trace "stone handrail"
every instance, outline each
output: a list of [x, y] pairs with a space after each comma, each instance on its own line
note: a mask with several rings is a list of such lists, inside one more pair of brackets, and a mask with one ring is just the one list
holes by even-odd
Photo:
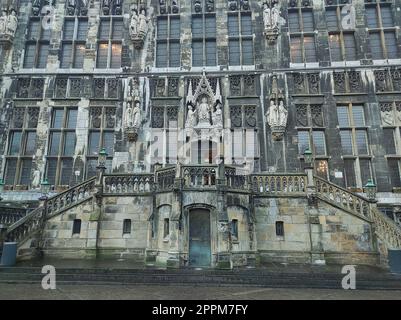
[[104, 186], [103, 184], [105, 194], [114, 194], [137, 193], [143, 193], [152, 192], [154, 189], [154, 174], [108, 174], [103, 176]]
[[319, 177], [315, 176], [314, 178], [315, 182], [316, 190], [317, 195], [324, 200], [328, 201], [335, 204], [341, 208], [346, 210], [357, 215], [365, 218], [370, 220], [370, 204], [369, 200], [357, 194], [355, 194], [343, 188], [323, 179]]
[[12, 224], [23, 218], [29, 211], [28, 209], [22, 208], [4, 207], [0, 207], [0, 225], [5, 225], [7, 226]]
[[174, 186], [174, 182], [176, 177], [176, 168], [175, 166], [173, 167], [169, 167], [157, 170], [155, 174], [156, 183], [154, 188], [158, 191], [168, 191], [173, 190]]
[[200, 166], [192, 165], [186, 165], [181, 167], [181, 172], [183, 180], [183, 186], [191, 188], [203, 188], [214, 187], [216, 186], [216, 182], [218, 169], [218, 165], [204, 165]]
[[401, 249], [401, 228], [396, 223], [381, 212], [375, 208], [371, 210], [371, 218], [374, 223], [376, 235], [385, 243], [388, 248], [393, 249]]
[[250, 187], [248, 175], [243, 172], [239, 171], [236, 167], [226, 166], [225, 167], [224, 173], [225, 175], [225, 179], [226, 185], [228, 189], [245, 191], [249, 191]]
[[253, 192], [260, 194], [284, 195], [306, 193], [307, 179], [306, 174], [269, 174], [254, 174], [250, 176], [252, 187]]
[[60, 212], [65, 210], [78, 203], [91, 197], [93, 193], [96, 181], [95, 177], [92, 178], [67, 190], [49, 198], [47, 201], [47, 216], [52, 216]]
[[18, 221], [10, 226], [7, 230], [5, 238], [6, 241], [17, 242], [20, 244], [30, 237], [33, 233], [39, 230], [40, 223], [41, 223], [44, 210], [44, 207], [41, 206], [34, 210]]

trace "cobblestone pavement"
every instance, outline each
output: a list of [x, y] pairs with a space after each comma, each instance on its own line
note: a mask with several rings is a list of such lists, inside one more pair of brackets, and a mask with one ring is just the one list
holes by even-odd
[[58, 286], [56, 290], [43, 290], [40, 284], [0, 284], [0, 300], [10, 299], [11, 300], [37, 299], [72, 300], [84, 300], [88, 299], [101, 300], [109, 299], [112, 300], [176, 300], [180, 299], [189, 300], [213, 300], [217, 299], [224, 300], [297, 300], [301, 299], [310, 300], [321, 300], [334, 299], [347, 300], [362, 299], [373, 300], [392, 299], [401, 300], [401, 291], [360, 290], [347, 291], [343, 290], [321, 289], [289, 289], [267, 288], [243, 287], [226, 287], [162, 286], [153, 285], [149, 286], [135, 285], [62, 285]]

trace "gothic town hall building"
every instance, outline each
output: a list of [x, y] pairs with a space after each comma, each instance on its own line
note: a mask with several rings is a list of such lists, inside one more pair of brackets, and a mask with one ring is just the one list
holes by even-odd
[[272, 262], [319, 264], [349, 264], [386, 265], [388, 249], [401, 249], [401, 41], [400, 36], [401, 0], [50, 0], [2, 0], [0, 22], [0, 188], [0, 241], [18, 242], [18, 258], [28, 259], [36, 255], [61, 259], [126, 259], [152, 266], [172, 268], [195, 267], [227, 268], [262, 265]]

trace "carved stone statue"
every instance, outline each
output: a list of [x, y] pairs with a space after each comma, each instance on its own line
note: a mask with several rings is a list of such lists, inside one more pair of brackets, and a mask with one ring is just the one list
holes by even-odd
[[41, 0], [34, 0], [32, 4], [32, 11], [35, 16], [39, 15], [41, 8]]
[[284, 107], [284, 103], [283, 100], [280, 100], [278, 109], [279, 119], [279, 125], [282, 127], [286, 127], [287, 123], [288, 115], [288, 110]]
[[276, 105], [274, 100], [272, 100], [271, 99], [269, 108], [266, 113], [266, 119], [270, 127], [277, 126], [279, 121], [279, 119], [278, 106]]
[[70, 15], [74, 15], [75, 13], [76, 5], [76, 1], [74, 0], [68, 0], [67, 5], [67, 13]]
[[8, 18], [6, 10], [3, 10], [0, 17], [0, 34], [4, 34], [6, 31], [7, 22]]
[[280, 16], [280, 12], [277, 6], [277, 4], [274, 4], [273, 8], [271, 10], [271, 28], [275, 29], [278, 28], [279, 20]]
[[207, 97], [203, 97], [201, 101], [201, 103], [198, 103], [197, 112], [198, 110], [198, 115], [199, 119], [198, 126], [210, 126], [210, 106], [209, 106]]
[[130, 34], [133, 39], [138, 36], [138, 14], [136, 9], [135, 8], [132, 12], [130, 27]]
[[130, 26], [130, 35], [136, 49], [142, 49], [147, 35], [148, 29], [148, 20], [146, 16], [146, 12], [143, 8], [138, 15], [138, 10], [134, 9], [132, 12], [132, 14]]
[[6, 28], [7, 29], [6, 32], [7, 34], [14, 38], [18, 25], [18, 21], [17, 14], [15, 10], [11, 10], [11, 14], [8, 17]]
[[188, 109], [186, 122], [185, 127], [188, 128], [193, 128], [195, 127], [197, 123], [196, 122], [196, 109], [194, 112], [192, 105], [188, 105]]
[[135, 104], [133, 109], [132, 118], [132, 124], [133, 128], [137, 128], [138, 129], [140, 128], [141, 120], [141, 114], [140, 103], [139, 101], [135, 101]]
[[103, 0], [103, 12], [105, 15], [109, 15], [110, 14], [110, 10], [111, 0]]
[[216, 127], [223, 127], [223, 120], [221, 106], [219, 102], [216, 106], [216, 110], [213, 114], [212, 118], [213, 126]]
[[263, 17], [264, 25], [265, 29], [271, 28], [271, 11], [267, 3], [264, 4]]
[[383, 125], [393, 125], [393, 114], [391, 110], [392, 109], [388, 110], [382, 111], [382, 119]]
[[32, 189], [40, 189], [40, 180], [41, 174], [39, 170], [35, 170], [33, 174], [32, 185]]
[[79, 8], [80, 14], [85, 16], [86, 14], [87, 16], [88, 10], [88, 0], [79, 0]]
[[263, 9], [264, 33], [269, 43], [272, 44], [277, 40], [279, 32], [280, 15], [280, 11], [277, 4], [274, 0], [269, 0], [263, 4]]
[[116, 15], [121, 15], [122, 13], [122, 0], [114, 0], [114, 11]]
[[129, 103], [125, 112], [124, 123], [126, 128], [132, 128], [133, 126], [133, 110], [131, 104]]
[[148, 29], [146, 14], [146, 11], [143, 9], [142, 9], [138, 17], [138, 32], [140, 36], [146, 36]]

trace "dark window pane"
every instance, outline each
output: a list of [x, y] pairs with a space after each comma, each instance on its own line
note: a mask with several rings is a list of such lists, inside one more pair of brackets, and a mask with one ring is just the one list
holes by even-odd
[[100, 139], [100, 132], [91, 132], [89, 136], [89, 154], [92, 155], [98, 155], [99, 151], [100, 151], [100, 147], [99, 143]]
[[22, 185], [30, 185], [31, 181], [31, 176], [32, 160], [23, 160], [21, 164], [21, 168], [20, 183]]
[[171, 42], [170, 45], [170, 67], [179, 67], [180, 65], [180, 43], [178, 42]]
[[48, 182], [52, 185], [55, 185], [56, 174], [57, 168], [57, 160], [55, 159], [48, 159], [47, 162], [47, 178]]
[[338, 22], [337, 13], [335, 8], [331, 9], [326, 9], [326, 21], [328, 30], [338, 30]]
[[79, 41], [86, 41], [88, 29], [88, 21], [86, 20], [79, 20], [78, 24], [77, 39]]
[[305, 150], [309, 149], [309, 132], [307, 131], [298, 131], [298, 154], [303, 155], [305, 151]]
[[396, 37], [394, 32], [386, 32], [384, 33], [385, 41], [385, 45], [387, 53], [387, 58], [390, 59], [394, 59], [398, 57], [397, 42]]
[[171, 18], [170, 21], [170, 38], [180, 38], [181, 27], [180, 22], [180, 18]]
[[122, 49], [121, 44], [112, 44], [112, 51], [110, 67], [113, 68], [120, 68], [121, 66], [121, 57]]
[[34, 44], [27, 44], [25, 48], [24, 67], [25, 68], [33, 68], [35, 63], [36, 47], [36, 45]]
[[383, 59], [384, 55], [383, 54], [383, 49], [382, 47], [380, 33], [376, 32], [372, 33], [370, 33], [370, 46], [373, 60], [374, 59]]
[[114, 19], [113, 22], [112, 39], [119, 40], [121, 40], [123, 37], [123, 21], [119, 19]]
[[36, 153], [36, 132], [27, 132], [26, 134], [26, 138], [25, 153], [23, 154], [30, 156]]
[[10, 144], [9, 151], [9, 155], [18, 155], [20, 152], [21, 142], [22, 132], [12, 132], [10, 135], [10, 141], [9, 146]]
[[378, 26], [378, 21], [376, 11], [376, 7], [367, 7], [366, 10], [366, 16], [367, 24], [369, 28], [377, 28]]
[[203, 64], [203, 43], [200, 41], [194, 41], [192, 44], [192, 54], [193, 66], [202, 66]]
[[104, 40], [108, 40], [110, 37], [110, 21], [108, 20], [101, 20], [100, 26], [99, 29], [99, 38]]
[[71, 66], [72, 56], [72, 44], [63, 44], [62, 47], [61, 57], [61, 61], [60, 64], [61, 68], [68, 68]]
[[242, 42], [242, 46], [243, 64], [246, 65], [252, 65], [254, 64], [253, 51], [253, 41], [251, 40], [243, 40]]
[[124, 219], [123, 224], [123, 234], [130, 234], [131, 232], [131, 220], [129, 219]]
[[87, 168], [86, 177], [88, 178], [96, 176], [97, 172], [97, 170], [96, 168], [98, 163], [97, 159], [89, 159], [91, 160], [87, 160]]
[[98, 45], [97, 62], [97, 68], [107, 68], [108, 53], [109, 47], [107, 43], [102, 43]]
[[66, 133], [65, 134], [63, 156], [73, 156], [75, 151], [76, 140], [76, 136], [75, 132], [68, 132]]
[[371, 180], [371, 173], [370, 160], [366, 159], [360, 159], [360, 167], [362, 187], [363, 185], [364, 187], [367, 183], [370, 178]]
[[168, 58], [167, 51], [167, 43], [157, 43], [156, 62], [156, 66], [159, 67], [167, 67], [167, 56]]
[[75, 219], [73, 222], [73, 229], [72, 233], [75, 234], [80, 234], [81, 230], [81, 220], [79, 219]]
[[290, 32], [300, 32], [300, 22], [299, 15], [297, 11], [289, 11], [288, 15], [289, 23], [288, 21]]
[[346, 185], [348, 187], [356, 187], [356, 182], [354, 164], [354, 160], [344, 160], [344, 169], [345, 173]]
[[238, 36], [239, 34], [239, 29], [238, 16], [236, 15], [229, 15], [228, 18], [228, 35], [231, 36]]
[[399, 167], [399, 161], [394, 159], [390, 159], [388, 160], [389, 174], [390, 172], [391, 185], [394, 187], [401, 187], [401, 181]]
[[206, 65], [209, 66], [214, 66], [217, 64], [216, 61], [216, 41], [212, 40], [209, 40], [205, 42], [206, 50]]
[[350, 126], [348, 111], [348, 107], [342, 106], [338, 106], [337, 109], [338, 123], [340, 127], [346, 127]]
[[353, 106], [352, 109], [353, 116], [354, 126], [364, 126], [365, 124], [364, 111], [363, 106]]
[[309, 10], [307, 11], [302, 11], [303, 23], [303, 31], [305, 32], [309, 32], [314, 31], [314, 27], [313, 12]]
[[74, 61], [73, 67], [76, 68], [83, 68], [84, 59], [85, 51], [85, 45], [81, 44], [77, 44], [76, 46], [75, 44]]
[[60, 140], [61, 134], [58, 132], [54, 132], [50, 134], [50, 146], [49, 155], [56, 156], [59, 154]]
[[194, 38], [199, 37], [203, 37], [203, 22], [202, 17], [193, 17], [192, 22], [192, 37]]
[[40, 21], [35, 19], [36, 20], [31, 20], [29, 25], [28, 38], [30, 40], [39, 40], [40, 35], [41, 23]]
[[325, 141], [325, 136], [323, 131], [313, 131], [313, 137], [314, 151], [316, 155], [324, 155], [326, 154]]
[[276, 224], [276, 236], [278, 236], [283, 237], [284, 235], [284, 222], [280, 221], [277, 221]]
[[216, 37], [216, 19], [215, 17], [211, 17], [207, 16], [206, 18], [205, 16], [205, 37]]
[[54, 109], [53, 111], [52, 118], [52, 122], [51, 127], [54, 128], [58, 129], [63, 127], [63, 122], [64, 110], [62, 109]]
[[344, 44], [345, 50], [346, 60], [351, 61], [357, 60], [356, 59], [356, 46], [355, 41], [354, 34], [344, 34]]
[[241, 31], [242, 35], [251, 35], [253, 34], [252, 27], [252, 22], [251, 15], [249, 14], [241, 14]]
[[294, 63], [301, 63], [302, 61], [301, 41], [301, 38], [299, 37], [292, 37], [291, 40], [291, 61]]
[[340, 43], [340, 38], [339, 34], [332, 34], [330, 35], [329, 36], [329, 40], [331, 59], [333, 61], [338, 61], [342, 60], [341, 48]]
[[365, 155], [369, 153], [368, 151], [367, 138], [367, 134], [365, 130], [356, 130], [355, 135], [355, 140], [358, 151], [358, 154], [363, 155]]
[[112, 155], [114, 152], [114, 132], [104, 132], [103, 135], [103, 145], [102, 147], [106, 148], [107, 153], [110, 155]]
[[159, 39], [166, 39], [168, 35], [168, 21], [166, 17], [159, 17], [157, 21], [157, 35]]
[[71, 129], [75, 129], [76, 128], [77, 120], [78, 110], [76, 109], [69, 109], [68, 111], [67, 128]]
[[304, 39], [304, 46], [306, 62], [315, 62], [317, 61], [315, 44], [314, 37], [312, 36], [305, 36]]
[[384, 139], [383, 139], [385, 143], [383, 144], [386, 150], [387, 151], [385, 151], [387, 155], [392, 155], [396, 154], [396, 149], [394, 135], [394, 129], [390, 128], [383, 128], [383, 135]]
[[347, 130], [342, 130], [341, 132], [340, 130], [341, 143], [343, 155], [351, 155], [353, 154], [352, 139], [351, 131]]
[[5, 178], [5, 184], [10, 185], [14, 185], [15, 181], [16, 170], [17, 164], [17, 160], [15, 159], [8, 159], [6, 163]]
[[74, 34], [75, 21], [73, 20], [65, 20], [64, 24], [63, 35], [63, 39], [66, 40], [73, 40]]
[[381, 6], [380, 9], [381, 9], [382, 25], [384, 27], [393, 27], [394, 25], [392, 13], [391, 8], [391, 6]]
[[40, 44], [39, 47], [38, 57], [37, 66], [39, 68], [46, 68], [49, 46], [48, 44]]
[[232, 237], [236, 240], [238, 239], [238, 221], [237, 219], [233, 219], [231, 222], [231, 233]]
[[229, 43], [229, 64], [232, 65], [240, 65], [240, 45], [239, 40], [230, 40]]
[[60, 185], [69, 185], [72, 177], [73, 161], [72, 159], [64, 159], [63, 161], [62, 159], [62, 164], [60, 180]]

